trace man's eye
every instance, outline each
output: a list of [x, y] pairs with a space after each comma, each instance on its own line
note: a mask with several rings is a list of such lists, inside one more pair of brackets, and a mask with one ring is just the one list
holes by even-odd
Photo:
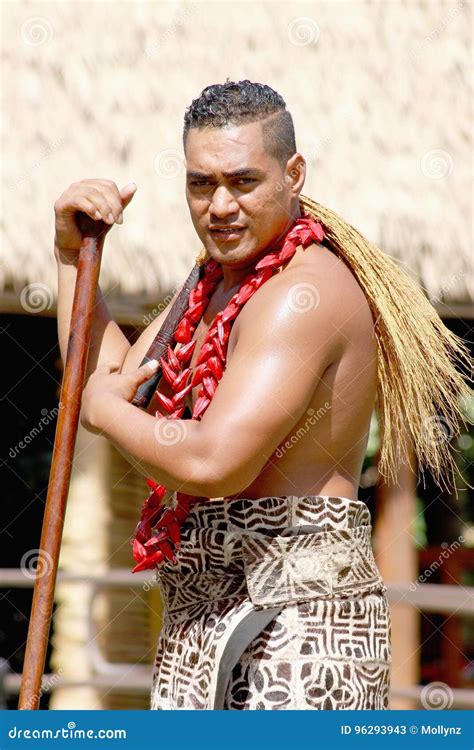
[[[194, 187], [209, 187], [213, 184], [208, 180], [194, 180], [189, 183]], [[234, 182], [239, 183], [246, 184], [255, 182], [255, 178], [240, 178]]]

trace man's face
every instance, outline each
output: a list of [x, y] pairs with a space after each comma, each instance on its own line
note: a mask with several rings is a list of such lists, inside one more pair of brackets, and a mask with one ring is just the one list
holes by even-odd
[[[265, 150], [262, 136], [261, 121], [242, 125], [234, 125], [222, 128], [208, 127], [201, 129], [193, 128], [188, 131], [185, 153], [186, 159], [186, 196], [193, 223], [200, 240], [213, 258], [220, 263], [237, 268], [247, 266], [252, 259], [271, 247], [279, 237], [292, 224], [291, 212], [294, 208], [295, 197], [301, 188], [295, 194], [295, 167], [304, 163], [303, 156], [296, 154], [288, 161], [285, 169]], [[213, 230], [229, 226], [240, 227], [232, 234], [224, 234]]]

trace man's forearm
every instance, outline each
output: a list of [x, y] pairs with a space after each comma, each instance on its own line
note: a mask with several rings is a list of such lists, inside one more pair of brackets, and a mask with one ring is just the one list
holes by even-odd
[[140, 472], [172, 490], [177, 490], [189, 494], [210, 497], [218, 496], [221, 485], [220, 478], [213, 465], [212, 452], [207, 450], [199, 422], [195, 420], [168, 419], [164, 417], [159, 419], [144, 412], [121, 399], [110, 398], [105, 400], [99, 408], [100, 413], [97, 420], [100, 432], [134, 465], [139, 464]]
[[[100, 363], [115, 361], [122, 364], [130, 347], [129, 342], [119, 327], [112, 318], [105, 302], [100, 286], [97, 288], [88, 359], [86, 373], [86, 380]], [[62, 251], [55, 246], [54, 253], [58, 266], [58, 300], [57, 305], [58, 337], [62, 361], [64, 366], [66, 359], [74, 292], [77, 276], [77, 251]]]

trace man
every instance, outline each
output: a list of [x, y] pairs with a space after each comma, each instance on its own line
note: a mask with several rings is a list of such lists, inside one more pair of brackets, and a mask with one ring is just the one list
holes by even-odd
[[[163, 364], [165, 374], [147, 410], [141, 411], [130, 404], [138, 386], [150, 378], [150, 367], [139, 366], [168, 313], [166, 309], [131, 347], [109, 314], [99, 288], [82, 411], [82, 424], [91, 431], [103, 433], [150, 478], [150, 486], [175, 493], [167, 514], [173, 517], [169, 535], [159, 522], [164, 506], [151, 519], [145, 503], [134, 547], [142, 567], [156, 567], [166, 612], [158, 646], [151, 698], [151, 708], [292, 709], [387, 708], [391, 658], [389, 612], [383, 584], [370, 547], [370, 517], [357, 492], [375, 402], [386, 419], [403, 416], [403, 398], [412, 388], [427, 408], [413, 420], [413, 437], [418, 435], [418, 421], [433, 413], [433, 389], [442, 390], [441, 370], [453, 377], [446, 349], [457, 344], [432, 318], [422, 321], [409, 292], [425, 314], [430, 306], [413, 283], [387, 258], [332, 212], [300, 197], [306, 174], [306, 160], [296, 149], [292, 119], [282, 98], [270, 87], [248, 81], [228, 82], [207, 87], [186, 111], [183, 139], [186, 159], [186, 196], [195, 230], [205, 249], [209, 282], [204, 304], [196, 296], [188, 339], [196, 342], [188, 369], [195, 375], [200, 362], [220, 353], [219, 374], [199, 388], [181, 377], [177, 411], [172, 379], [179, 377], [179, 343]], [[109, 180], [86, 180], [71, 186], [56, 202], [56, 253], [59, 269], [59, 340], [64, 358], [80, 236], [74, 218], [77, 209], [110, 224], [119, 223], [136, 187], [133, 183], [120, 190]], [[421, 335], [435, 353], [428, 372], [421, 359], [405, 355], [403, 338], [397, 337], [397, 293], [409, 310], [400, 331], [411, 338]], [[255, 279], [259, 261], [280, 258], [260, 286], [237, 309], [235, 301], [247, 280]], [[384, 436], [383, 465], [393, 469], [392, 433]], [[459, 377], [445, 390], [453, 404], [463, 383]], [[227, 340], [224, 353], [217, 342], [217, 319]], [[420, 456], [429, 442], [425, 433], [414, 446]], [[233, 321], [222, 316], [233, 309]], [[185, 418], [184, 405], [195, 418]], [[165, 432], [175, 428], [174, 440]]]

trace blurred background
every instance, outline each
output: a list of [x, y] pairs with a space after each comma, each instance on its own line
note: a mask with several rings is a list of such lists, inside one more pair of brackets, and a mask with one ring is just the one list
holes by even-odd
[[[185, 202], [182, 139], [184, 110], [206, 85], [245, 78], [270, 85], [282, 95], [294, 119], [298, 148], [309, 164], [304, 194], [336, 211], [394, 258], [417, 280], [447, 326], [472, 346], [474, 283], [472, 271], [472, 5], [466, 2], [131, 2], [8, 2], [1, 5], [3, 50], [2, 215], [0, 298], [2, 357], [4, 364], [0, 546], [0, 705], [7, 709], [17, 705], [62, 378], [55, 320], [57, 285], [53, 248], [55, 200], [72, 182], [87, 178], [111, 179], [120, 187], [133, 180], [139, 187], [121, 226], [114, 226], [106, 239], [100, 281], [109, 309], [132, 343], [187, 278], [200, 247]], [[148, 709], [151, 674], [161, 620], [161, 601], [149, 571], [132, 575], [131, 538], [147, 488], [144, 479], [106, 441], [79, 428], [62, 543], [54, 612], [40, 708]], [[448, 493], [404, 466], [395, 486], [386, 486], [377, 473], [378, 431], [375, 413], [358, 497], [367, 502], [373, 517], [375, 558], [390, 591], [393, 658], [391, 708], [466, 708], [474, 699], [473, 631], [474, 533], [474, 480], [473, 403], [462, 404], [467, 420], [456, 437], [445, 431], [459, 466], [458, 492]]]

